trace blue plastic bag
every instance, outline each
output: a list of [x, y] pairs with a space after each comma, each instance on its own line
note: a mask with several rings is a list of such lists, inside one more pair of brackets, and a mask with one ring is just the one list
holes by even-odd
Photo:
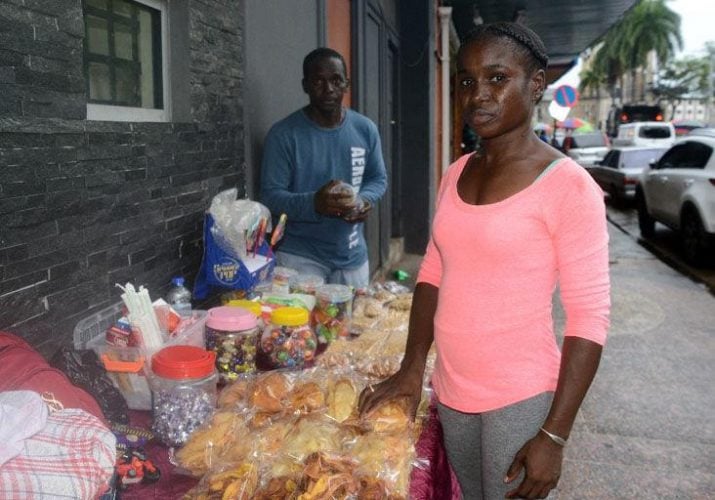
[[204, 222], [204, 250], [201, 264], [198, 275], [194, 281], [193, 295], [195, 299], [205, 299], [214, 287], [223, 289], [251, 291], [258, 283], [269, 279], [275, 266], [275, 259], [271, 254], [270, 246], [264, 240], [256, 253], [256, 258], [249, 255], [245, 261], [237, 254], [218, 242], [212, 230], [214, 223], [213, 217], [207, 213]]

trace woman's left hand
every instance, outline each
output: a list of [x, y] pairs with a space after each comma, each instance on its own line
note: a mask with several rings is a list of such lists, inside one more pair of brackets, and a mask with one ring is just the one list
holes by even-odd
[[510, 483], [518, 477], [521, 471], [525, 471], [524, 477], [518, 487], [508, 492], [506, 498], [542, 499], [547, 497], [550, 491], [555, 488], [560, 478], [563, 456], [563, 447], [553, 441], [542, 433], [538, 433], [523, 446], [516, 455], [508, 470], [505, 482]]

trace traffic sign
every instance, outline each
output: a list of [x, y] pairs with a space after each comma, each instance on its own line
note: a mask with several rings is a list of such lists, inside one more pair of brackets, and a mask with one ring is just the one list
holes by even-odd
[[561, 106], [570, 108], [575, 106], [578, 102], [579, 98], [579, 94], [577, 89], [572, 86], [568, 85], [562, 85], [554, 90], [554, 101]]

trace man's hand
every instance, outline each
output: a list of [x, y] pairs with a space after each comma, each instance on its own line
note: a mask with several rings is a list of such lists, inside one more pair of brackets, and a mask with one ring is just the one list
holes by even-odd
[[343, 218], [346, 222], [353, 223], [362, 222], [366, 220], [372, 208], [372, 206], [369, 202], [365, 200], [358, 194], [356, 197], [356, 202], [354, 206], [350, 211], [345, 214]]
[[348, 214], [354, 206], [357, 197], [349, 184], [343, 182], [338, 180], [331, 180], [319, 189], [314, 196], [314, 208], [317, 213], [325, 216], [334, 217], [342, 217]]

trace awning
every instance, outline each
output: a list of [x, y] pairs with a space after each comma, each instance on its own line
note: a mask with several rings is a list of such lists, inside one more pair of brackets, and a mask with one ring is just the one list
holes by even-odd
[[574, 65], [579, 54], [592, 45], [635, 4], [638, 0], [453, 0], [449, 3], [453, 8], [453, 22], [460, 38], [476, 25], [475, 17], [480, 17], [484, 23], [500, 21], [513, 21], [518, 19], [539, 34], [546, 46], [549, 54], [550, 62], [547, 74], [549, 83], [554, 82]]

